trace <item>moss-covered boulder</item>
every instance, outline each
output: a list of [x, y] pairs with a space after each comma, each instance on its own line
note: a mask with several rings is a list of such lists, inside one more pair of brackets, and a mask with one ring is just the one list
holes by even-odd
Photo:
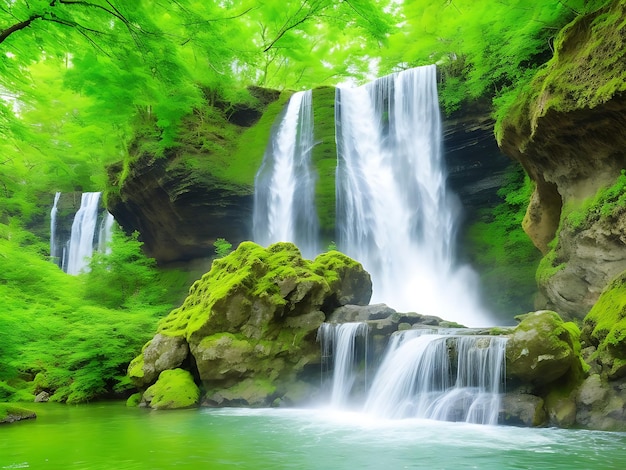
[[36, 418], [36, 414], [34, 411], [26, 409], [16, 405], [8, 403], [0, 403], [0, 424], [7, 423], [11, 423], [22, 420], [28, 419], [32, 419]]
[[550, 311], [540, 311], [530, 313], [517, 317], [520, 322], [511, 335], [507, 343], [506, 358], [506, 368], [507, 378], [515, 383], [528, 384], [536, 388], [552, 383], [562, 378], [570, 371], [581, 368], [580, 347], [578, 336], [578, 329], [574, 323], [565, 323], [557, 313]]
[[312, 261], [303, 259], [297, 247], [290, 243], [278, 243], [265, 248], [251, 242], [243, 242], [233, 253], [214, 262], [210, 271], [191, 287], [189, 295], [180, 308], [174, 310], [160, 322], [157, 335], [131, 364], [128, 374], [140, 388], [147, 386], [161, 363], [158, 358], [179, 356], [157, 348], [154, 344], [166, 344], [184, 350], [183, 342], [189, 347], [190, 355], [183, 364], [198, 377], [205, 391], [207, 404], [268, 405], [278, 398], [282, 399], [301, 394], [292, 392], [309, 372], [316, 376], [311, 382], [318, 382], [320, 354], [316, 336], [318, 327], [334, 309], [347, 303], [364, 305], [369, 302], [372, 287], [370, 277], [360, 264], [336, 251], [324, 253]]
[[188, 408], [196, 405], [200, 397], [200, 391], [193, 378], [190, 372], [182, 369], [175, 369], [162, 371], [156, 382], [145, 391], [142, 399], [145, 404], [151, 408], [160, 410], [165, 409], [173, 409]]

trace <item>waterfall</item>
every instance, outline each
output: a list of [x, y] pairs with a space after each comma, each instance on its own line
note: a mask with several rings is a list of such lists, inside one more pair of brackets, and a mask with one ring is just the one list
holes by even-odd
[[75, 275], [88, 270], [88, 259], [93, 253], [97, 221], [100, 196], [101, 192], [87, 192], [82, 194], [80, 207], [75, 215], [71, 230], [71, 235], [68, 245], [68, 259], [65, 271], [69, 274]]
[[372, 302], [386, 302], [396, 309], [438, 316], [474, 327], [488, 321], [477, 297], [478, 286], [476, 276], [470, 268], [456, 266], [454, 245], [459, 208], [458, 200], [446, 190], [446, 173], [442, 156], [442, 134], [437, 92], [435, 65], [408, 70], [384, 77], [366, 85], [350, 89], [338, 88], [336, 94], [336, 124], [338, 159], [336, 174], [337, 233], [339, 249], [362, 263], [372, 277], [374, 289]]
[[112, 238], [113, 229], [115, 220], [112, 214], [107, 211], [101, 222], [98, 237], [98, 251], [102, 253], [109, 253], [112, 251], [108, 245]]
[[56, 234], [57, 226], [57, 216], [58, 210], [57, 206], [61, 193], [56, 191], [54, 198], [52, 208], [50, 212], [50, 258], [54, 260], [58, 259]]
[[[318, 330], [322, 359], [322, 375], [332, 374], [332, 384], [329, 403], [333, 408], [345, 408], [349, 403], [353, 386], [360, 372], [365, 375], [366, 398], [362, 410], [369, 415], [385, 419], [418, 418], [445, 421], [458, 421], [480, 424], [497, 424], [505, 378], [505, 367], [506, 337], [459, 334], [459, 330], [412, 329], [392, 334], [385, 353], [369, 389], [366, 378], [367, 364], [358, 361], [366, 362], [368, 325], [364, 322], [339, 324], [323, 323]], [[356, 339], [359, 335], [366, 337], [364, 355], [357, 355]]]
[[390, 345], [384, 361], [375, 377], [364, 407], [365, 412], [384, 418], [400, 418], [411, 417], [450, 421], [462, 421], [480, 424], [497, 424], [502, 389], [504, 382], [504, 362], [506, 339], [501, 337], [424, 334], [417, 336], [406, 336]]
[[255, 188], [253, 226], [253, 237], [256, 242], [265, 246], [280, 241], [289, 241], [295, 243], [300, 249], [305, 257], [312, 258], [319, 253], [319, 226], [315, 204], [315, 189], [316, 177], [311, 164], [311, 151], [313, 147], [313, 129], [312, 90], [294, 93], [279, 120], [273, 127], [272, 134], [261, 165], [255, 179]]
[[322, 351], [323, 366], [332, 362], [332, 383], [330, 403], [331, 407], [340, 407], [346, 405], [357, 374], [355, 368], [357, 364], [356, 340], [357, 336], [365, 337], [365, 345], [363, 353], [363, 360], [367, 359], [367, 343], [368, 325], [363, 322], [337, 324], [323, 323], [318, 330], [318, 338], [320, 342]]

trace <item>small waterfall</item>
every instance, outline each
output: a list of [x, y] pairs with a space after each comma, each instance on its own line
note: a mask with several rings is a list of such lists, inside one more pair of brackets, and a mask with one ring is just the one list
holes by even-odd
[[58, 209], [57, 207], [61, 194], [60, 192], [56, 192], [54, 198], [53, 205], [50, 214], [50, 255], [51, 259], [55, 260], [59, 257], [56, 237], [57, 223], [57, 217]]
[[273, 127], [272, 134], [261, 165], [255, 179], [255, 188], [253, 226], [253, 237], [256, 242], [265, 246], [280, 241], [289, 241], [295, 243], [300, 249], [305, 257], [312, 258], [319, 253], [319, 225], [315, 203], [315, 189], [316, 177], [311, 164], [311, 153], [313, 146], [313, 129], [312, 90], [297, 92], [291, 98], [279, 121]]
[[75, 275], [88, 270], [88, 259], [93, 253], [98, 215], [99, 202], [101, 194], [100, 192], [87, 192], [82, 194], [80, 207], [75, 215], [71, 231], [71, 237], [68, 243], [68, 259], [64, 270], [69, 274]]
[[423, 334], [418, 336], [404, 336], [391, 343], [382, 365], [375, 377], [364, 408], [366, 413], [385, 418], [399, 418], [412, 417], [450, 421], [462, 421], [480, 424], [497, 424], [500, 398], [504, 381], [504, 361], [506, 337]]
[[[355, 367], [358, 361], [356, 350], [356, 339], [359, 335], [365, 338], [365, 345], [362, 359], [367, 359], [367, 345], [368, 325], [363, 322], [337, 324], [323, 323], [318, 330], [318, 338], [321, 344], [323, 367], [327, 365], [332, 361], [332, 382], [330, 405], [337, 408], [346, 405], [354, 384], [356, 373]], [[367, 383], [367, 377], [364, 382]]]
[[446, 189], [446, 173], [443, 161], [441, 122], [438, 104], [435, 65], [408, 70], [382, 78], [364, 86], [350, 89], [338, 88], [336, 94], [336, 123], [338, 158], [336, 180], [338, 245], [340, 250], [361, 262], [371, 275], [374, 287], [373, 302], [384, 302], [401, 311], [415, 311], [448, 319], [471, 326], [487, 323], [487, 315], [479, 304], [477, 278], [470, 268], [456, 266], [454, 249], [459, 206], [458, 201]]
[[108, 245], [112, 238], [113, 229], [115, 220], [112, 214], [107, 211], [101, 222], [100, 227], [98, 234], [98, 251], [102, 253], [109, 253], [112, 251]]

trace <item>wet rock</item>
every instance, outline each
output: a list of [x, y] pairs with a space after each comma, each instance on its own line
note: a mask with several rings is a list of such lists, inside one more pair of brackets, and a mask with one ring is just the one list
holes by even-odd
[[499, 423], [516, 426], [524, 426], [531, 427], [544, 425], [547, 421], [547, 416], [543, 406], [544, 402], [542, 398], [534, 395], [521, 392], [514, 392], [505, 394], [501, 402], [501, 411], [499, 417]]

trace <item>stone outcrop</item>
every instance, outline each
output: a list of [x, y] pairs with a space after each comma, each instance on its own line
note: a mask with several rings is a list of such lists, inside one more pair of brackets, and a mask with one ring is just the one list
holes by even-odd
[[190, 371], [204, 391], [203, 404], [208, 405], [268, 406], [277, 401], [296, 402], [313, 393], [314, 388], [303, 386], [308, 373], [316, 375], [312, 382], [318, 382], [320, 356], [319, 345], [316, 341], [317, 330], [328, 314], [343, 304], [367, 305], [371, 296], [371, 280], [360, 264], [337, 251], [320, 254], [314, 261], [305, 260], [293, 243], [277, 243], [265, 249], [251, 242], [243, 242], [236, 251], [224, 258], [214, 261], [212, 269], [191, 287], [189, 295], [181, 307], [172, 311], [160, 324], [158, 332], [129, 367], [129, 376], [138, 388], [145, 390], [143, 401], [148, 403], [155, 399], [148, 392], [158, 375], [158, 383], [166, 372], [181, 367]]
[[[542, 297], [539, 307], [555, 309], [567, 317], [583, 318], [609, 281], [626, 268], [625, 213], [615, 213], [613, 217], [588, 218], [585, 224], [571, 224], [572, 213], [589, 211], [592, 206], [589, 202], [600, 189], [613, 185], [626, 165], [626, 65], [626, 31], [623, 27], [626, 9], [623, 2], [615, 0], [597, 12], [579, 17], [564, 29], [555, 43], [555, 56], [519, 96], [518, 101], [502, 124], [499, 139], [504, 152], [519, 161], [537, 185], [527, 211], [524, 228], [539, 249], [550, 257], [538, 277]], [[559, 243], [549, 245], [556, 235]]]
[[129, 150], [129, 161], [108, 167], [109, 187], [106, 195], [107, 207], [127, 233], [139, 231], [146, 253], [160, 264], [209, 258], [214, 252], [213, 244], [217, 238], [225, 238], [235, 245], [243, 240], [250, 239], [252, 214], [254, 176], [260, 164], [274, 118], [280, 111], [289, 94], [282, 95], [276, 91], [252, 87], [249, 93], [259, 102], [257, 107], [215, 102], [185, 119], [174, 147], [163, 149], [154, 136], [137, 135]]

